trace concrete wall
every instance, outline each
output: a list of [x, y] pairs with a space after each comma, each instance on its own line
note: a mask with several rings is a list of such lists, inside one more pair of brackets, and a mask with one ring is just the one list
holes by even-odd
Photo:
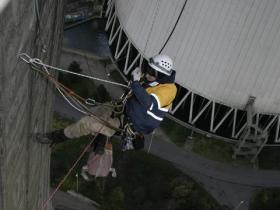
[[[0, 16], [0, 210], [27, 210], [40, 209], [42, 204], [47, 198], [49, 191], [49, 180], [50, 150], [46, 145], [42, 146], [34, 141], [34, 133], [39, 132], [44, 132], [48, 130], [52, 116], [52, 110], [53, 90], [52, 86], [39, 75], [32, 71], [28, 65], [17, 58], [18, 52], [25, 52], [31, 55], [31, 57], [37, 57], [48, 63], [55, 65], [58, 61], [63, 27], [63, 12], [64, 0], [20, 0], [22, 1], [11, 0]], [[36, 3], [38, 7], [36, 11]]]

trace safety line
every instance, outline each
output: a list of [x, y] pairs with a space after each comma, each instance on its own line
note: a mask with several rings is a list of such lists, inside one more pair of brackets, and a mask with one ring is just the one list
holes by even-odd
[[[123, 132], [123, 129], [121, 129], [111, 125], [111, 124], [104, 120], [98, 117], [87, 107], [83, 104], [82, 105], [81, 101], [85, 102], [86, 100], [64, 85], [58, 81], [51, 75], [47, 73], [37, 69], [33, 66], [35, 69], [33, 70], [35, 70], [42, 74], [46, 77], [51, 81], [52, 81], [59, 92], [62, 92], [62, 96], [66, 99], [67, 98], [66, 95], [78, 104], [79, 104], [80, 107], [84, 109], [84, 111], [76, 107], [68, 100], [65, 101], [70, 102], [69, 104], [77, 110], [84, 114], [88, 115], [95, 118], [98, 121], [102, 124], [109, 128], [110, 128], [116, 131]], [[101, 104], [104, 106], [117, 107], [119, 106], [117, 105]]]
[[[78, 95], [77, 95], [71, 90], [58, 81], [51, 75], [50, 74], [47, 69], [43, 69], [47, 72], [42, 72], [42, 71], [37, 69], [37, 67], [32, 66], [33, 70], [37, 71], [51, 81], [52, 81], [55, 87], [59, 92], [67, 103], [72, 107], [83, 114], [88, 115], [90, 115], [85, 111], [81, 109], [81, 108], [85, 109], [85, 106], [84, 106], [80, 108], [77, 107], [78, 105], [78, 100], [86, 101], [86, 100]], [[75, 104], [75, 105], [73, 104], [74, 102]], [[72, 101], [69, 100], [71, 99]], [[67, 96], [68, 94], [68, 98]]]
[[42, 210], [46, 209], [47, 205], [48, 202], [51, 201], [54, 196], [65, 181], [70, 174], [81, 159], [86, 152], [90, 147], [90, 146], [94, 141], [104, 126], [102, 125], [95, 136], [94, 137], [87, 145], [82, 152], [78, 158], [74, 163], [70, 169], [69, 169], [67, 173], [59, 183], [55, 189], [49, 196], [47, 200], [43, 203], [40, 210]]
[[42, 61], [37, 58], [31, 58], [28, 54], [24, 53], [20, 53], [18, 56], [24, 61], [34, 66], [34, 65], [38, 65], [44, 68], [46, 68], [62, 72], [71, 74], [82, 77], [98, 81], [110, 84], [119, 86], [124, 87], [129, 89], [129, 86], [127, 85], [115, 82], [106, 80], [91, 76], [78, 73], [70, 71], [56, 67], [43, 63]]
[[[31, 64], [32, 69], [36, 71], [44, 76], [48, 79], [53, 82], [56, 88], [61, 94], [66, 101], [74, 108], [82, 113], [90, 116], [94, 118], [99, 122], [105, 126], [109, 128], [122, 133], [124, 130], [119, 128], [112, 125], [108, 122], [102, 119], [97, 116], [84, 104], [82, 102], [86, 103], [87, 100], [80, 96], [70, 89], [58, 81], [57, 81], [55, 77], [50, 74], [47, 67], [44, 65], [39, 65], [36, 63], [42, 63], [42, 62], [39, 58], [31, 59], [30, 56], [25, 53], [22, 53], [18, 55], [22, 60], [29, 64]], [[73, 100], [76, 104], [80, 106], [83, 110], [80, 109], [71, 103], [67, 98], [67, 96]], [[112, 105], [99, 103], [95, 103], [105, 106], [115, 107], [116, 108], [122, 105]], [[44, 71], [39, 69], [42, 68], [44, 69]], [[37, 62], [35, 63], [31, 63], [35, 61]]]
[[148, 41], [149, 42], [152, 31], [153, 30], [155, 21], [158, 15], [159, 10], [160, 6], [161, 0], [157, 0], [156, 4], [156, 8], [155, 8], [156, 10], [153, 16], [153, 18], [151, 26], [149, 31], [148, 34], [147, 38], [143, 52], [145, 53], [148, 45]]
[[173, 31], [174, 33], [176, 27], [178, 23], [185, 8], [186, 4], [188, 1], [189, 0], [185, 0], [185, 1], [178, 17], [175, 24], [174, 24], [173, 28], [165, 42], [162, 47], [160, 51], [159, 50], [159, 54], [161, 54], [163, 50], [173, 34]]
[[152, 145], [153, 139], [155, 132], [155, 130], [154, 130], [151, 135], [150, 142], [147, 153], [150, 153], [150, 150]]

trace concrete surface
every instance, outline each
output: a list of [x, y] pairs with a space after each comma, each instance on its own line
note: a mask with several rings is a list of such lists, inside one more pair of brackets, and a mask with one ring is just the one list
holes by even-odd
[[[45, 132], [48, 128], [51, 122], [52, 104], [53, 93], [45, 80], [31, 70], [29, 65], [19, 60], [18, 53], [23, 52], [27, 53], [32, 57], [38, 57], [46, 62], [56, 65], [59, 56], [60, 46], [62, 37], [63, 21], [63, 11], [64, 1], [51, 0], [39, 1], [34, 1], [23, 0], [19, 1], [10, 1], [0, 15], [0, 128], [0, 210], [38, 210], [48, 195], [49, 191], [49, 177], [50, 151], [48, 148], [33, 142], [35, 132]], [[35, 6], [36, 2], [38, 3], [38, 13], [36, 13]], [[45, 209], [52, 209], [50, 205]]]
[[53, 205], [55, 209], [56, 210], [98, 210], [98, 204], [84, 197], [79, 194], [68, 192], [58, 191], [53, 199]]

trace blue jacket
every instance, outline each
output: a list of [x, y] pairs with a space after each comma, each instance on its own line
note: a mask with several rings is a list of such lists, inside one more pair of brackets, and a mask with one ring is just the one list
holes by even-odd
[[172, 102], [176, 95], [177, 89], [174, 83], [175, 76], [175, 72], [164, 84], [160, 83], [155, 86], [151, 87], [146, 84], [141, 85], [140, 82], [136, 81], [131, 84], [131, 88], [134, 94], [127, 102], [126, 107], [126, 114], [128, 118], [129, 122], [131, 122], [135, 131], [145, 134], [151, 133], [155, 128], [159, 127], [160, 123], [163, 119], [166, 113], [171, 106]]

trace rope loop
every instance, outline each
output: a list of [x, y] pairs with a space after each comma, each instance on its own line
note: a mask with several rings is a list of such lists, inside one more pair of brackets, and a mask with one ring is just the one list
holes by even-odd
[[32, 62], [30, 62], [32, 59], [28, 54], [24, 53], [20, 53], [18, 56], [20, 59], [29, 64]]
[[50, 75], [50, 74], [47, 67], [43, 62], [41, 62], [43, 61], [38, 58], [32, 58], [34, 59], [30, 59], [30, 64], [34, 67], [38, 69], [43, 68], [45, 72], [49, 75]]
[[96, 101], [95, 100], [91, 98], [87, 98], [85, 101], [86, 104], [92, 106], [96, 106]]
[[130, 89], [129, 85], [111, 81], [91, 76], [78, 73], [63, 69], [59, 68], [43, 63], [40, 59], [36, 58], [31, 58], [28, 54], [24, 53], [20, 53], [18, 57], [27, 63], [32, 65], [33, 67], [40, 68], [42, 67], [47, 73], [49, 73], [48, 70], [54, 70], [60, 72], [66, 73], [82, 77], [98, 81], [122, 87], [129, 89]]
[[[20, 59], [31, 65], [32, 69], [36, 71], [41, 74], [52, 82], [58, 91], [67, 102], [71, 106], [75, 109], [83, 114], [94, 117], [95, 119], [105, 126], [114, 130], [118, 132], [123, 132], [123, 129], [111, 125], [111, 124], [95, 115], [90, 109], [87, 105], [89, 105], [93, 106], [98, 105], [109, 106], [113, 108], [113, 109], [122, 107], [122, 112], [123, 110], [123, 103], [122, 106], [110, 104], [96, 102], [94, 99], [86, 99], [81, 96], [77, 94], [72, 90], [61, 83], [47, 70], [51, 69], [61, 71], [68, 73], [72, 73], [79, 76], [80, 74], [75, 73], [65, 70], [50, 66], [50, 65], [45, 64], [38, 58], [32, 58], [28, 55], [26, 53], [22, 53], [18, 55]], [[109, 82], [112, 84], [118, 84], [127, 87], [129, 86], [113, 82]], [[95, 79], [97, 78], [86, 76], [87, 75], [83, 75], [81, 76], [86, 77], [91, 79]], [[99, 81], [107, 81], [105, 80], [99, 79]]]

